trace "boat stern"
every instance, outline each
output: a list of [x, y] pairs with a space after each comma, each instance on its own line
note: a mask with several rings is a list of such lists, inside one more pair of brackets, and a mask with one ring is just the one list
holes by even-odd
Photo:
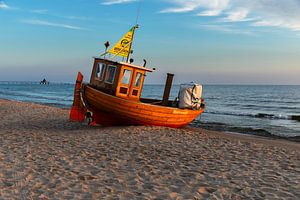
[[80, 91], [82, 86], [83, 76], [80, 71], [78, 73], [75, 85], [74, 93], [74, 97], [73, 104], [71, 108], [70, 113], [69, 120], [73, 122], [82, 122], [85, 120], [85, 116], [86, 110], [82, 103], [81, 98], [81, 96]]

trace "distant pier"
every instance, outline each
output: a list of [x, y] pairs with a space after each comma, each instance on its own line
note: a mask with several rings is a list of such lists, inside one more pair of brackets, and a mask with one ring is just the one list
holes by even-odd
[[2, 85], [6, 84], [8, 85], [11, 84], [40, 84], [40, 82], [36, 81], [0, 81], [0, 84], [4, 84]]

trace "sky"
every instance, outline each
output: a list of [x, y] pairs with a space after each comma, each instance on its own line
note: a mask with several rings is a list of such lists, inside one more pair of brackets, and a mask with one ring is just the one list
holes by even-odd
[[85, 81], [89, 81], [94, 56], [98, 56], [105, 51], [104, 44], [107, 40], [114, 45], [136, 22], [141, 26], [136, 32], [133, 47], [134, 52], [132, 56], [137, 64], [141, 64], [143, 59], [147, 60], [148, 67], [158, 69], [147, 76], [146, 83], [160, 84], [164, 82], [168, 72], [175, 74], [175, 83], [189, 82], [193, 81], [204, 84], [300, 84], [300, 0], [129, 0], [0, 0], [0, 81], [38, 81], [45, 78], [52, 82], [74, 82], [77, 72], [81, 71], [85, 77]]

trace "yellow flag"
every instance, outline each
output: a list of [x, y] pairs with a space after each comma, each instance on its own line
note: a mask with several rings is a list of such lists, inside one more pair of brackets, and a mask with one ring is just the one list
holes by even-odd
[[108, 51], [108, 53], [118, 55], [116, 56], [128, 57], [130, 53], [131, 44], [132, 42], [135, 29], [138, 26], [135, 26], [129, 30], [117, 44]]

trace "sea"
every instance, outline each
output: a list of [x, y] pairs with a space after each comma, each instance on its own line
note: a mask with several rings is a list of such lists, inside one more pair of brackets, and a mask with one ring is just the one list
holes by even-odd
[[[269, 137], [274, 138], [282, 138], [299, 141], [300, 137], [300, 86], [276, 85], [203, 85], [203, 97], [206, 104], [206, 109], [203, 114], [192, 122], [190, 126], [197, 127], [201, 127], [206, 129], [243, 134], [249, 134]], [[73, 100], [74, 84], [64, 83], [51, 83], [48, 85], [41, 85], [37, 82], [0, 82], [0, 98], [28, 102], [32, 102], [62, 108], [70, 108]], [[164, 85], [144, 85], [142, 96], [144, 98], [162, 99], [164, 89]], [[173, 85], [171, 91], [170, 100], [175, 99], [178, 95], [180, 85]]]

